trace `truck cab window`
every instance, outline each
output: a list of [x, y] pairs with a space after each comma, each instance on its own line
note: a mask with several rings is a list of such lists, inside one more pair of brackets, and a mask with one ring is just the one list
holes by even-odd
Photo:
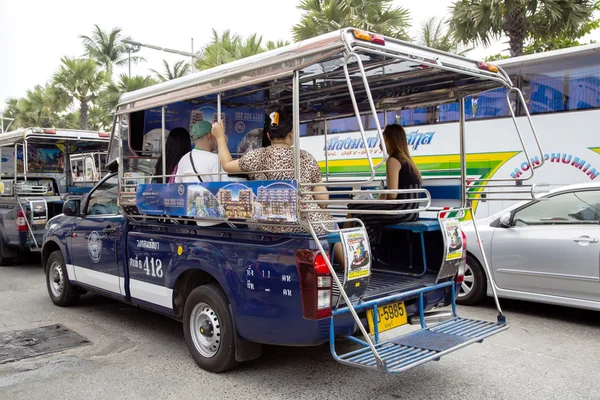
[[86, 215], [114, 215], [118, 214], [117, 203], [118, 178], [115, 176], [106, 180], [91, 193], [90, 194], [86, 209]]

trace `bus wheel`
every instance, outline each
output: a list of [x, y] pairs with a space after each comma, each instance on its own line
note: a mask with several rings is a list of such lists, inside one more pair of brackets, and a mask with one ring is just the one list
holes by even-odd
[[472, 255], [468, 254], [466, 260], [464, 281], [463, 282], [456, 300], [458, 304], [467, 305], [474, 305], [481, 301], [486, 292], [486, 277], [480, 264]]
[[57, 250], [52, 253], [49, 257], [46, 266], [46, 279], [48, 292], [51, 299], [54, 304], [60, 306], [69, 306], [77, 303], [80, 297], [76, 289], [69, 281], [64, 260], [61, 252]]
[[195, 288], [189, 295], [184, 306], [184, 319], [183, 323], [185, 339], [189, 350], [197, 364], [203, 369], [212, 372], [222, 372], [232, 368], [237, 365], [235, 358], [235, 345], [233, 324], [229, 309], [229, 303], [221, 288], [214, 284], [208, 284]]

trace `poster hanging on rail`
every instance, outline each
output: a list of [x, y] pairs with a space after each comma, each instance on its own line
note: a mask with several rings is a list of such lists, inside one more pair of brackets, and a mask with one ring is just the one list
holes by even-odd
[[446, 261], [461, 259], [463, 255], [462, 235], [458, 219], [441, 219], [440, 221], [442, 229], [445, 235], [446, 251]]
[[342, 231], [340, 234], [342, 243], [344, 250], [347, 268], [347, 281], [368, 277], [370, 274], [370, 268], [371, 262], [369, 241], [366, 232], [363, 228], [357, 228], [355, 229]]

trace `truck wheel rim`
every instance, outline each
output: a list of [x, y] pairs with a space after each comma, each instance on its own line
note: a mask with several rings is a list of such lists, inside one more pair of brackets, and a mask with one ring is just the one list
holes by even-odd
[[215, 311], [208, 304], [201, 302], [194, 307], [191, 314], [190, 323], [190, 329], [195, 347], [203, 357], [210, 358], [214, 356], [218, 351], [220, 347], [221, 337], [221, 333], [219, 319]]
[[464, 279], [464, 281], [462, 282], [458, 296], [459, 298], [467, 296], [473, 289], [475, 283], [474, 280], [473, 270], [471, 268], [467, 263], [465, 266]]
[[50, 269], [49, 278], [50, 288], [53, 296], [57, 298], [61, 297], [64, 289], [64, 279], [63, 272], [61, 266], [58, 262], [55, 261], [51, 264]]

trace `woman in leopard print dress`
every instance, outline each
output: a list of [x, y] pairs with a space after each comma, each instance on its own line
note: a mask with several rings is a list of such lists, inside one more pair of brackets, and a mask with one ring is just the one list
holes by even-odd
[[[228, 173], [248, 172], [250, 180], [294, 180], [294, 157], [292, 133], [293, 124], [290, 118], [280, 113], [278, 124], [270, 126], [268, 136], [271, 142], [270, 146], [253, 150], [236, 160], [233, 160], [228, 149], [222, 122], [213, 124], [212, 135], [217, 139], [219, 156], [223, 170]], [[300, 183], [311, 183], [315, 184], [322, 183], [322, 174], [317, 162], [313, 156], [304, 150], [300, 150]], [[303, 228], [282, 225], [280, 226], [265, 226], [264, 229], [274, 233], [293, 232], [306, 232]], [[314, 222], [318, 221], [333, 220], [332, 216], [325, 212], [312, 212], [308, 214], [309, 220]], [[300, 200], [326, 200], [330, 197], [326, 195], [303, 195]], [[305, 203], [302, 208], [309, 209], [321, 209], [317, 203]], [[328, 190], [324, 185], [313, 186], [314, 191], [324, 192]], [[326, 232], [322, 225], [315, 225], [315, 230], [320, 234], [325, 234]], [[333, 224], [325, 224], [328, 229], [334, 229]]]

